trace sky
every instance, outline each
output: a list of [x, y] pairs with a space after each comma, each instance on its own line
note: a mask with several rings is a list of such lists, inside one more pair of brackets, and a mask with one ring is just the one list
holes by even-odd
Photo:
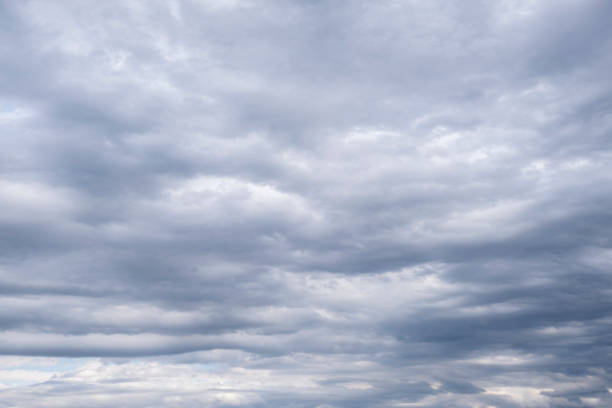
[[472, 407], [612, 407], [612, 2], [591, 0], [424, 1], [278, 0], [90, 1], [0, 0], [0, 408], [286, 407], [291, 408]]

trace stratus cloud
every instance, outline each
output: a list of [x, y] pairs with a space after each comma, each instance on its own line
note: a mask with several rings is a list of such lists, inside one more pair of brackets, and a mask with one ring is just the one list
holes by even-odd
[[0, 64], [4, 80], [0, 85], [0, 314], [1, 406], [81, 406], [84, 394], [95, 406], [291, 406], [300, 407], [473, 406], [603, 406], [610, 403], [610, 233], [611, 170], [610, 121], [611, 7], [606, 1], [504, 1], [487, 3], [182, 1], [28, 2], [0, 3]]

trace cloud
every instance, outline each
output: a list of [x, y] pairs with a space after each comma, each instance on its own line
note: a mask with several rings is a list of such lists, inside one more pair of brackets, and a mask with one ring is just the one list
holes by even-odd
[[611, 153], [609, 4], [602, 1], [507, 1], [463, 4], [404, 2], [115, 1], [54, 3], [32, 0], [0, 4], [0, 129], [0, 366], [0, 407], [78, 406], [85, 394], [91, 406], [290, 406], [294, 407], [481, 406], [511, 407], [600, 406], [610, 402], [610, 299]]

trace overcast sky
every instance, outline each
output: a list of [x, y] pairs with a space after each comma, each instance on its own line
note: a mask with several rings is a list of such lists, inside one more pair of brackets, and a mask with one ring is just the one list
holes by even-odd
[[612, 407], [612, 2], [605, 0], [411, 1], [277, 0], [94, 1], [0, 0], [0, 408], [290, 407], [295, 408], [468, 407]]

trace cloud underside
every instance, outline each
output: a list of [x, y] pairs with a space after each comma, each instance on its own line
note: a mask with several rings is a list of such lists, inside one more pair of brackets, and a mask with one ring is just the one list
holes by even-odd
[[611, 404], [612, 244], [612, 85], [608, 77], [612, 59], [612, 7], [606, 1], [503, 1], [487, 3], [407, 2], [154, 1], [52, 2], [0, 2], [0, 262], [0, 407], [87, 406], [251, 407], [584, 407]]

